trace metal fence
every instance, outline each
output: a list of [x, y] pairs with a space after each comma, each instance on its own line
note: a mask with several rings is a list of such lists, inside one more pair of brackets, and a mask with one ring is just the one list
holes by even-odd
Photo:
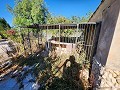
[[[97, 43], [99, 32], [99, 28], [100, 24], [99, 23], [89, 22], [90, 23], [73, 24], [59, 24], [49, 25], [51, 24], [43, 25], [35, 24], [33, 25], [21, 27], [21, 33], [25, 28], [27, 31], [27, 33], [25, 32], [21, 34], [24, 46], [24, 50], [29, 52], [33, 53], [34, 51], [40, 49], [42, 44], [44, 43], [44, 46], [48, 49], [50, 50], [52, 47], [61, 48], [68, 48], [69, 51], [65, 51], [67, 52], [71, 51], [75, 51], [80, 57], [83, 52], [84, 52], [85, 55], [84, 59], [89, 61], [91, 62], [96, 49]], [[36, 48], [35, 49], [35, 50], [32, 50], [32, 47]]]

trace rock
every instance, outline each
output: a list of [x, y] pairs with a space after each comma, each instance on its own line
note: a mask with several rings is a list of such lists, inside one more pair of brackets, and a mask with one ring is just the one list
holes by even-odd
[[103, 75], [102, 78], [105, 79], [107, 78], [106, 75]]
[[108, 77], [107, 76], [106, 81], [111, 82], [112, 82], [112, 79]]
[[100, 73], [102, 76], [105, 70], [105, 68], [103, 67], [101, 67]]
[[113, 72], [112, 75], [113, 77], [117, 77], [117, 74]]
[[109, 78], [113, 78], [112, 74], [110, 72], [108, 76]]
[[120, 72], [118, 71], [114, 71], [115, 74], [119, 76], [120, 74]]
[[120, 84], [120, 78], [116, 78], [118, 84]]
[[115, 85], [111, 82], [109, 81], [105, 82], [107, 83], [109, 87], [113, 87]]
[[[102, 81], [100, 87], [109, 87], [109, 86], [106, 82]], [[102, 86], [102, 84], [103, 84], [103, 85]]]
[[108, 72], [104, 72], [103, 76], [102, 76], [104, 79], [108, 77], [109, 73]]
[[117, 83], [116, 82], [116, 79], [114, 78], [111, 79], [113, 84]]
[[109, 69], [109, 71], [112, 75], [113, 77], [117, 77], [117, 75], [113, 70]]
[[103, 81], [102, 80], [100, 87], [104, 87], [106, 83]]
[[110, 72], [112, 70], [108, 68], [104, 69], [108, 72]]
[[120, 87], [120, 86], [117, 82], [115, 85], [115, 87]]
[[119, 90], [115, 87], [112, 87], [112, 90]]
[[84, 71], [83, 69], [83, 77], [84, 75], [87, 80], [89, 77], [89, 72], [86, 68]]
[[102, 79], [100, 84], [101, 88], [102, 86], [103, 88], [106, 83], [106, 80], [104, 79]]

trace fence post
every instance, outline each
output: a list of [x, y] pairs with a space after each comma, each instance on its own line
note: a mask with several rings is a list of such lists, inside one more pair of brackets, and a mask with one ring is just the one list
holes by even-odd
[[[24, 52], [26, 56], [26, 52], [25, 41], [24, 36], [25, 36], [22, 32], [21, 34], [22, 40], [23, 48], [24, 46]], [[21, 27], [20, 30], [21, 31]]]
[[29, 43], [28, 41], [29, 45], [28, 43], [30, 50], [31, 54], [32, 54], [32, 50], [31, 46], [30, 35], [29, 28], [28, 31], [28, 39]]
[[40, 46], [39, 41], [40, 43], [39, 36], [39, 27], [37, 30], [38, 42], [38, 47], [40, 50]]
[[59, 49], [60, 47], [60, 29], [61, 31], [60, 27], [60, 23], [59, 26]]
[[99, 37], [100, 32], [101, 28], [101, 23], [103, 22], [99, 21], [101, 22], [97, 22], [95, 26], [93, 40], [93, 44], [92, 42], [93, 46], [91, 54], [92, 53], [90, 60], [90, 64], [89, 75], [90, 76], [92, 68], [93, 60], [94, 55], [95, 56], [97, 49]]
[[47, 24], [46, 36], [47, 48], [48, 51], [49, 49], [49, 44], [48, 35], [47, 37], [48, 33], [47, 35], [48, 31], [48, 26]]
[[47, 35], [48, 27], [47, 25], [46, 34], [46, 42], [47, 40]]
[[[77, 33], [78, 33], [79, 25], [78, 23], [77, 26]], [[76, 42], [74, 43], [78, 43], [77, 42], [78, 35], [76, 37]]]
[[93, 53], [92, 58], [96, 53], [97, 47], [99, 38], [100, 30], [101, 30], [101, 26], [102, 22], [100, 21], [101, 22], [97, 22], [96, 25], [96, 29], [94, 38], [93, 45]]

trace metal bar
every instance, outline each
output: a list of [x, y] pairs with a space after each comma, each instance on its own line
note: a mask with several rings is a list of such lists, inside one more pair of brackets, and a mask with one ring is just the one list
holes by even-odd
[[[91, 38], [90, 34], [91, 24], [88, 26], [87, 33], [86, 44], [88, 44], [89, 46], [90, 40], [90, 36]], [[87, 59], [89, 62], [89, 47], [85, 47], [88, 49], [86, 49]]]
[[91, 33], [90, 45], [92, 45], [92, 47], [90, 47], [90, 53], [89, 51], [90, 55], [89, 54], [90, 58], [89, 56], [90, 63], [91, 61], [92, 57], [91, 59], [93, 51], [92, 49], [93, 47], [93, 41], [95, 36], [94, 35], [96, 31], [95, 29], [95, 25], [92, 24], [91, 31], [90, 29]]
[[29, 43], [28, 41], [29, 45], [28, 43], [29, 47], [31, 53], [32, 55], [32, 50], [31, 46], [30, 35], [29, 28], [28, 31], [28, 39]]
[[87, 60], [88, 55], [87, 52], [87, 48], [89, 47], [86, 47], [87, 43], [87, 40], [88, 32], [87, 32], [89, 28], [89, 25], [85, 26], [87, 27], [83, 26], [85, 27], [85, 52], [86, 56], [85, 59]]
[[[79, 24], [77, 24], [77, 33], [75, 34], [78, 34]], [[76, 42], [77, 44], [78, 35], [76, 37]]]
[[[53, 26], [48, 28], [49, 29], [59, 29], [59, 24], [45, 24], [47, 25], [43, 24], [44, 25], [36, 24], [32, 24], [34, 25], [24, 26], [20, 26], [23, 28], [37, 28], [35, 29], [39, 28], [43, 29], [47, 29], [47, 26]], [[77, 24], [61, 24], [61, 29], [70, 29], [73, 27], [73, 28], [77, 28]], [[89, 22], [85, 23], [79, 23], [81, 24], [85, 24], [83, 25], [87, 24], [85, 25], [89, 24], [87, 25], [92, 24], [96, 24], [96, 22]], [[66, 27], [67, 25], [67, 28]]]
[[84, 41], [85, 46], [85, 50], [84, 48], [85, 51], [86, 57], [85, 59], [87, 59], [87, 46], [86, 48], [87, 40], [87, 30], [89, 27], [89, 25], [87, 25], [85, 26], [84, 24], [84, 30], [85, 28], [84, 33], [85, 31], [84, 35], [84, 39], [85, 43]]
[[41, 41], [40, 45], [41, 44], [43, 40], [42, 35], [43, 35], [42, 30], [41, 28], [40, 30], [40, 43]]
[[59, 49], [60, 47], [60, 34], [61, 36], [60, 32], [61, 28], [60, 30], [60, 23], [59, 26]]
[[[22, 39], [22, 40], [19, 42], [23, 44], [24, 47], [23, 40], [23, 39], [21, 31], [21, 27], [19, 27], [19, 34]], [[25, 49], [24, 48], [24, 50], [25, 50]]]
[[[46, 36], [47, 40], [46, 40], [48, 43], [47, 47], [49, 51], [49, 42], [47, 34]], [[46, 31], [48, 34], [48, 25], [47, 27], [47, 31]]]
[[79, 37], [78, 42], [81, 42], [81, 38], [82, 36], [81, 32], [82, 34], [81, 25], [80, 23], [79, 27], [79, 31], [81, 35]]
[[[67, 44], [67, 38], [65, 34], [65, 41]], [[67, 30], [68, 30], [68, 29], [67, 28]]]
[[46, 34], [46, 42], [47, 40], [47, 33], [48, 27], [47, 25]]
[[[89, 28], [89, 24], [88, 27], [86, 30], [86, 36], [85, 45], [89, 44], [88, 43], [89, 35], [88, 34]], [[86, 54], [86, 60], [88, 60], [88, 47], [86, 47], [86, 52], [85, 50]]]
[[[92, 24], [91, 23], [90, 29], [90, 33], [89, 34], [90, 38], [89, 41], [89, 45], [92, 45], [92, 43], [94, 32], [94, 28]], [[91, 48], [93, 47], [89, 47], [88, 52], [88, 56], [89, 54], [88, 60], [91, 61], [91, 55], [92, 51]]]
[[37, 33], [38, 39], [38, 47], [40, 50], [40, 44], [39, 41], [40, 43], [39, 36], [39, 29], [37, 29]]
[[73, 43], [75, 43], [75, 29], [73, 33], [74, 33], [73, 37], [74, 35], [73, 39]]
[[93, 52], [92, 57], [96, 54], [97, 46], [99, 38], [99, 36], [101, 28], [101, 23], [103, 22], [98, 22], [97, 24], [96, 22], [95, 28], [95, 32], [96, 30], [93, 42]]
[[[21, 32], [22, 42], [24, 49], [24, 53], [26, 53], [25, 41], [24, 36], [26, 34], [22, 33]], [[22, 28], [21, 27], [21, 29], [22, 29]]]

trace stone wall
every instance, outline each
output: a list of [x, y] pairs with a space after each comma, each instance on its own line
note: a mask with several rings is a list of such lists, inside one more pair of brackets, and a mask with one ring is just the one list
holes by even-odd
[[103, 66], [99, 63], [101, 62], [98, 62], [98, 61], [94, 59], [92, 67], [92, 72], [94, 75], [94, 86], [93, 84], [94, 90], [98, 89], [97, 90], [99, 89], [102, 90], [116, 90], [120, 89], [120, 70], [111, 69], [106, 67], [107, 66]]

